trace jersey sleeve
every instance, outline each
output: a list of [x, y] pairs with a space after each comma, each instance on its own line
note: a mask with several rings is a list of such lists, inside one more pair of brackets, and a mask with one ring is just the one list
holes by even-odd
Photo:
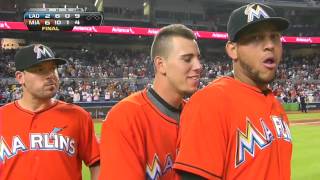
[[84, 162], [87, 166], [89, 166], [100, 160], [99, 144], [98, 143], [97, 138], [95, 134], [93, 123], [93, 121], [89, 113], [85, 112], [85, 117], [83, 123], [82, 121], [82, 126], [80, 130], [81, 134], [80, 136], [79, 153], [80, 157]]
[[139, 126], [137, 121], [139, 120], [137, 113], [138, 110], [137, 107], [131, 105], [127, 102], [124, 102], [113, 107], [111, 111], [107, 114], [106, 120], [103, 124], [102, 129], [101, 144], [100, 148], [101, 154], [101, 164], [100, 175], [99, 179], [103, 180], [108, 179], [128, 179], [133, 180], [146, 179], [145, 161], [144, 149], [143, 137], [140, 132], [143, 130]]
[[226, 110], [224, 110], [224, 102], [228, 100], [222, 98], [220, 91], [210, 91], [210, 94], [208, 94], [201, 92], [195, 94], [186, 105], [182, 113], [178, 141], [178, 154], [174, 165], [174, 169], [198, 175], [207, 179], [221, 179], [224, 169], [224, 164], [226, 156], [227, 142], [227, 123], [225, 123], [226, 119]]

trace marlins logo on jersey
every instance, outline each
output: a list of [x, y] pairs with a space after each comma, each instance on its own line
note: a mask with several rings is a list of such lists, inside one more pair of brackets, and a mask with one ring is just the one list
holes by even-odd
[[2, 163], [7, 159], [9, 159], [15, 156], [20, 152], [24, 152], [32, 150], [36, 150], [57, 151], [64, 152], [70, 156], [74, 156], [76, 152], [76, 148], [77, 146], [76, 142], [73, 138], [61, 135], [56, 133], [62, 130], [62, 128], [54, 128], [54, 130], [50, 133], [30, 133], [29, 136], [29, 143], [23, 141], [18, 135], [12, 137], [12, 141], [8, 142], [2, 135], [0, 138], [0, 163]]
[[165, 160], [164, 166], [162, 169], [161, 162], [157, 154], [155, 154], [151, 165], [147, 164], [146, 167], [146, 169], [147, 179], [151, 180], [155, 180], [160, 178], [161, 176], [165, 174], [169, 171], [172, 170], [173, 164], [173, 159], [171, 154], [167, 154]]
[[282, 118], [277, 116], [271, 116], [275, 130], [276, 134], [276, 136], [273, 135], [272, 131], [270, 129], [262, 118], [260, 119], [260, 123], [263, 130], [263, 134], [256, 128], [248, 117], [246, 119], [247, 124], [245, 133], [243, 132], [239, 129], [237, 131], [237, 146], [235, 160], [235, 167], [237, 168], [238, 167], [246, 161], [246, 155], [251, 155], [249, 156], [255, 157], [256, 151], [257, 151], [256, 147], [257, 147], [261, 150], [264, 150], [269, 145], [273, 142], [274, 138], [277, 137], [279, 139], [283, 139], [283, 140], [291, 142], [291, 134], [288, 125], [284, 122]]

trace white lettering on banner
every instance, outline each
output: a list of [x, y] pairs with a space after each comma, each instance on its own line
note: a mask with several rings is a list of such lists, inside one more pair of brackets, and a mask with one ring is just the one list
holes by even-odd
[[212, 33], [212, 37], [216, 38], [220, 38], [227, 39], [227, 34], [219, 33]]
[[312, 43], [313, 42], [311, 38], [309, 38], [297, 37], [296, 40], [298, 42], [308, 42]]
[[283, 37], [280, 38], [281, 42], [286, 42], [286, 39]]
[[83, 31], [90, 32], [94, 31], [92, 27], [94, 26], [90, 27], [91, 26], [76, 26], [72, 29], [75, 31]]
[[92, 26], [92, 30], [95, 32], [98, 32], [94, 26]]
[[194, 35], [197, 37], [201, 38], [201, 36], [199, 32], [197, 31], [193, 33], [195, 34]]
[[134, 34], [135, 32], [131, 29], [133, 28], [126, 28], [112, 27], [112, 32], [125, 33], [130, 33]]
[[4, 24], [7, 29], [11, 29], [11, 27], [5, 22]]
[[129, 28], [130, 33], [135, 34], [135, 33], [132, 28]]
[[147, 33], [150, 34], [157, 34], [159, 31], [160, 30], [152, 29], [148, 29]]
[[7, 23], [8, 22], [0, 22], [0, 28], [8, 29], [12, 29], [11, 28]]

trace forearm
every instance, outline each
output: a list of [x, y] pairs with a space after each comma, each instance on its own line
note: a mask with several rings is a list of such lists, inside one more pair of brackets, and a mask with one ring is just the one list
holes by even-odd
[[98, 180], [100, 171], [100, 162], [96, 162], [98, 163], [95, 163], [89, 167], [91, 176], [91, 180]]

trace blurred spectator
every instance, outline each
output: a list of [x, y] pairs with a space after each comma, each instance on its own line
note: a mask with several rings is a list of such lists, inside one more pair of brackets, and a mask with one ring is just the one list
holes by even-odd
[[[92, 102], [102, 101], [119, 100], [147, 86], [152, 82], [153, 74], [153, 67], [151, 59], [146, 52], [127, 50], [100, 50], [96, 51], [83, 49], [80, 51], [60, 51], [61, 56], [66, 58], [70, 61], [65, 65], [58, 68], [61, 75], [61, 85], [56, 98], [72, 102]], [[292, 57], [286, 56], [279, 66], [276, 79], [270, 86], [273, 90], [275, 95], [284, 103], [298, 102], [298, 94], [303, 93], [307, 95], [308, 102], [320, 102], [320, 56], [314, 56]], [[21, 88], [17, 87], [13, 80], [8, 77], [13, 76], [15, 69], [14, 64], [12, 61], [15, 50], [2, 52], [0, 56], [0, 77], [9, 79], [1, 79], [0, 84], [0, 102], [5, 103], [21, 98]], [[201, 89], [209, 82], [219, 76], [228, 74], [232, 71], [231, 61], [223, 54], [203, 55], [203, 65], [202, 80], [199, 86]]]

